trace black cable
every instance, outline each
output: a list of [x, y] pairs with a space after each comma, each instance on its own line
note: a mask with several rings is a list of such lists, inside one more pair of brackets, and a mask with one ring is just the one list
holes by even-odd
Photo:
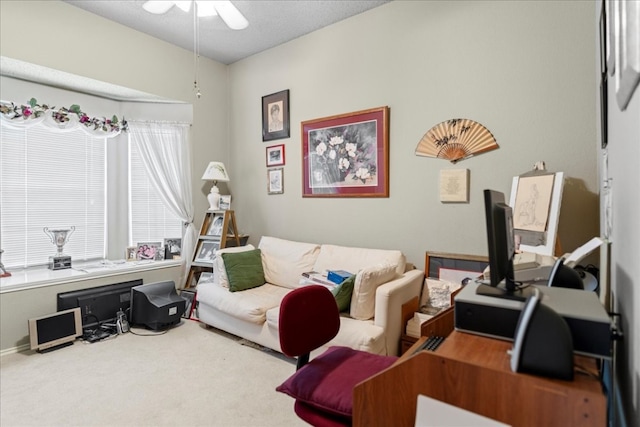
[[166, 330], [157, 333], [153, 333], [143, 334], [137, 333], [132, 330], [134, 329], [130, 327], [129, 333], [130, 331], [133, 335], [140, 336], [155, 336], [162, 335], [167, 333], [169, 329], [164, 329]]

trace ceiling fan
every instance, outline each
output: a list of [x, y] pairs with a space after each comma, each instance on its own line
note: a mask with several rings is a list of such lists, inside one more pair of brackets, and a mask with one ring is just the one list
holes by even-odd
[[219, 1], [197, 1], [192, 0], [180, 1], [165, 1], [151, 0], [143, 3], [143, 8], [150, 13], [159, 14], [165, 13], [175, 5], [185, 12], [189, 12], [192, 3], [195, 3], [195, 8], [198, 17], [206, 17], [219, 15], [229, 28], [236, 30], [244, 29], [248, 26], [248, 22], [239, 10], [229, 0]]

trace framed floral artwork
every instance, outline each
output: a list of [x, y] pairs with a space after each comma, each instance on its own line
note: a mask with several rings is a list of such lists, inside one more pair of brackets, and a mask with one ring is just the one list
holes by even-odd
[[386, 106], [377, 108], [301, 122], [303, 167], [303, 197], [389, 197], [389, 128], [388, 124], [389, 108]]
[[262, 97], [262, 131], [263, 141], [268, 141], [290, 137], [289, 99], [289, 90], [285, 90]]
[[281, 166], [285, 164], [285, 151], [284, 144], [272, 146], [266, 148], [266, 166], [268, 167], [277, 166]]
[[267, 171], [268, 175], [267, 186], [268, 184], [268, 194], [283, 194], [283, 168], [274, 168]]

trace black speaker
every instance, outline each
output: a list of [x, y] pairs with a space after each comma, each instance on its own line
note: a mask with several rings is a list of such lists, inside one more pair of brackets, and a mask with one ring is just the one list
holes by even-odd
[[578, 271], [564, 264], [564, 258], [560, 256], [556, 261], [549, 276], [548, 282], [548, 286], [570, 288], [584, 290], [584, 283]]
[[573, 344], [570, 330], [565, 320], [552, 309], [541, 302], [542, 294], [537, 287], [535, 293], [527, 299], [520, 315], [516, 328], [514, 339], [514, 345], [511, 351], [511, 371], [528, 373], [566, 380], [573, 380], [574, 367], [573, 360]]

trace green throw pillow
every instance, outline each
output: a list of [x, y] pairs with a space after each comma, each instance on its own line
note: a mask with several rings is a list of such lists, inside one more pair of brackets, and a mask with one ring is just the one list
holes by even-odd
[[337, 303], [340, 312], [348, 310], [350, 306], [356, 275], [352, 275], [352, 276], [345, 280], [340, 284], [335, 286], [332, 291]]
[[240, 252], [230, 252], [221, 254], [223, 260], [229, 283], [229, 291], [233, 292], [245, 290], [261, 286], [265, 283], [264, 273], [263, 269], [260, 249], [250, 250], [252, 251]]

